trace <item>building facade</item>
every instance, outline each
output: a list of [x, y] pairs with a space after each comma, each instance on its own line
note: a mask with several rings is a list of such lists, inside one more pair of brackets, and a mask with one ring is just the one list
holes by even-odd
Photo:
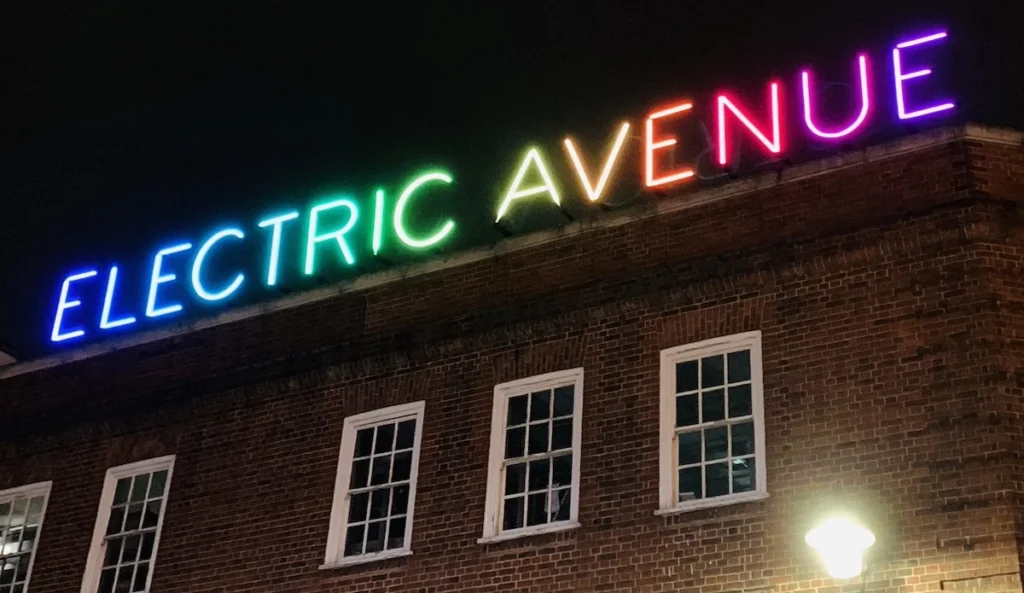
[[[626, 213], [504, 241], [499, 245], [231, 314], [216, 322], [0, 368], [0, 565], [0, 593], [362, 591], [415, 593], [749, 591], [1021, 591], [1024, 400], [1024, 134], [969, 126], [940, 130], [708, 190], [661, 196]], [[803, 537], [821, 518], [839, 512], [856, 517], [876, 535], [860, 578], [833, 580]]]

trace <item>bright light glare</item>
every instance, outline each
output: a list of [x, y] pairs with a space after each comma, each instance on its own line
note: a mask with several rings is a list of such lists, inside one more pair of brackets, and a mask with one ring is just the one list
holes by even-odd
[[875, 535], [869, 530], [847, 518], [829, 518], [806, 534], [805, 541], [817, 551], [825, 564], [828, 574], [837, 579], [847, 579], [860, 575], [863, 569], [863, 552], [875, 543]]

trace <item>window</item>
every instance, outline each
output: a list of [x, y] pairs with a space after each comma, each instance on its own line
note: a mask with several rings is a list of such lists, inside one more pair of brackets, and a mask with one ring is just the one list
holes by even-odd
[[44, 482], [0, 492], [0, 593], [26, 593], [42, 524], [51, 484], [50, 482]]
[[661, 351], [661, 424], [660, 461], [661, 469], [660, 506], [662, 512], [682, 511], [766, 497], [760, 343], [760, 332], [750, 332]]
[[481, 543], [570, 528], [577, 526], [583, 369], [574, 369], [502, 384], [495, 387], [485, 521]]
[[82, 593], [132, 593], [149, 591], [171, 479], [174, 457], [168, 456], [113, 468], [107, 471], [82, 589]]
[[359, 563], [411, 554], [412, 523], [424, 407], [423, 401], [347, 417], [344, 424], [327, 550], [324, 568]]

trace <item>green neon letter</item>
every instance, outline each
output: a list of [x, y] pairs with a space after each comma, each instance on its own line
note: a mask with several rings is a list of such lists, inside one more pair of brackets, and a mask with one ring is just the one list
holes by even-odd
[[384, 206], [384, 190], [377, 190], [375, 196], [375, 214], [372, 241], [372, 250], [374, 255], [378, 254], [382, 245]]
[[240, 287], [244, 280], [244, 274], [238, 273], [230, 284], [219, 292], [209, 292], [203, 286], [201, 280], [201, 269], [209, 250], [220, 240], [230, 236], [239, 239], [244, 239], [244, 234], [241, 230], [234, 228], [227, 228], [213, 234], [199, 249], [193, 264], [191, 277], [193, 289], [200, 298], [209, 301], [217, 301], [228, 297]]
[[299, 215], [297, 211], [292, 211], [273, 218], [267, 219], [258, 223], [259, 228], [273, 227], [271, 242], [271, 250], [268, 268], [267, 285], [272, 286], [276, 285], [277, 279], [279, 261], [280, 247], [283, 223], [298, 218]]
[[[534, 147], [529, 149], [519, 168], [517, 173], [507, 193], [498, 210], [496, 221], [500, 221], [507, 212], [513, 200], [544, 193], [548, 193], [555, 204], [560, 206], [560, 197], [542, 160], [538, 149]], [[531, 163], [534, 163], [544, 183], [540, 185], [526, 189], [520, 189], [520, 185]]]
[[[333, 239], [337, 241], [344, 259], [349, 266], [355, 264], [355, 259], [349, 246], [344, 237], [355, 225], [358, 218], [358, 208], [352, 200], [347, 198], [340, 198], [311, 208], [309, 223], [306, 248], [305, 275], [313, 275], [315, 260], [315, 247], [317, 243]], [[317, 226], [319, 214], [324, 211], [335, 209], [342, 207], [349, 209], [349, 217], [345, 225], [341, 229], [320, 235], [317, 234]]]
[[414, 248], [424, 248], [429, 247], [441, 241], [453, 231], [455, 224], [451, 219], [447, 220], [440, 229], [430, 236], [420, 239], [416, 239], [408, 234], [403, 221], [404, 210], [415, 191], [428, 182], [436, 181], [448, 184], [452, 183], [452, 177], [443, 172], [431, 172], [422, 175], [415, 179], [402, 191], [396, 205], [393, 217], [393, 222], [396, 233], [401, 240], [407, 245]]

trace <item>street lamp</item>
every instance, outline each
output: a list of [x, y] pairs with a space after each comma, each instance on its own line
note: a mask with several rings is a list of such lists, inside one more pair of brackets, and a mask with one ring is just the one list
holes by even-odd
[[837, 579], [847, 579], [860, 575], [863, 569], [863, 552], [875, 543], [875, 536], [870, 530], [847, 518], [841, 517], [833, 517], [824, 521], [806, 534], [805, 542], [820, 554], [829, 575]]

